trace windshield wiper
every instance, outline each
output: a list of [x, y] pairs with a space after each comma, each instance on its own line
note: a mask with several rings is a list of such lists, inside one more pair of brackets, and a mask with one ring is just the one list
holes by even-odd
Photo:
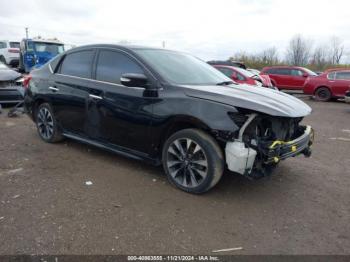
[[235, 84], [235, 82], [231, 81], [222, 81], [224, 82], [220, 82], [215, 85], [223, 86], [226, 85]]

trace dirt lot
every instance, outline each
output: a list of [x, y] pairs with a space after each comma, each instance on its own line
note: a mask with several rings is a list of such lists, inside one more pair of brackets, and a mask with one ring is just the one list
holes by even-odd
[[[210, 192], [201, 196], [186, 194], [169, 185], [160, 169], [69, 140], [59, 144], [48, 144], [41, 141], [32, 122], [25, 115], [10, 119], [3, 113], [0, 120], [0, 254], [210, 254], [212, 250], [243, 246], [243, 250], [224, 254], [350, 254], [350, 105], [340, 102], [318, 103], [302, 98], [313, 107], [313, 114], [303, 121], [316, 129], [316, 142], [313, 155], [309, 160], [302, 157], [287, 160], [282, 163], [274, 176], [257, 181], [250, 181], [242, 177], [225, 174], [221, 182]], [[92, 185], [85, 185], [90, 180]]]

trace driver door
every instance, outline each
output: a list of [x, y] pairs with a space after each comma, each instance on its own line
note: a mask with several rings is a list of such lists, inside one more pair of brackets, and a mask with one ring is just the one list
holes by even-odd
[[131, 149], [140, 152], [147, 153], [151, 145], [150, 127], [152, 120], [152, 113], [154, 98], [147, 96], [146, 88], [136, 87], [127, 87], [121, 84], [120, 79], [121, 75], [127, 73], [132, 73], [145, 74], [143, 67], [133, 58], [122, 51], [106, 49], [100, 49], [98, 52], [95, 65], [95, 83], [94, 88], [90, 88], [87, 104], [87, 132], [89, 137], [102, 143], [115, 145], [121, 147]]

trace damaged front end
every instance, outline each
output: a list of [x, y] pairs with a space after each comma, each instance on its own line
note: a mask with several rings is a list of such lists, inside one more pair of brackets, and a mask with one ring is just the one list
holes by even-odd
[[302, 154], [308, 157], [311, 155], [311, 148], [314, 138], [314, 130], [309, 126], [300, 125], [302, 117], [293, 118], [283, 117], [278, 117], [255, 113], [247, 114], [236, 113], [229, 115], [232, 119], [240, 128], [235, 139], [226, 143], [225, 151], [227, 166], [232, 171], [246, 176], [252, 178], [259, 178], [270, 174], [280, 161], [284, 159]]

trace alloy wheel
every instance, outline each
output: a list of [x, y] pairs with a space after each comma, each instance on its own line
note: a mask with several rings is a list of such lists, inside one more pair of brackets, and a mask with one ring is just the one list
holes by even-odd
[[187, 188], [191, 188], [199, 186], [203, 182], [207, 176], [208, 170], [208, 162], [207, 157], [204, 151], [199, 144], [192, 140], [188, 138], [179, 138], [172, 142], [169, 147], [167, 153], [167, 166], [170, 174], [177, 183], [182, 186]]
[[53, 136], [54, 128], [54, 123], [53, 118], [50, 112], [47, 108], [43, 107], [39, 110], [37, 117], [37, 124], [40, 135], [45, 139], [48, 140]]

